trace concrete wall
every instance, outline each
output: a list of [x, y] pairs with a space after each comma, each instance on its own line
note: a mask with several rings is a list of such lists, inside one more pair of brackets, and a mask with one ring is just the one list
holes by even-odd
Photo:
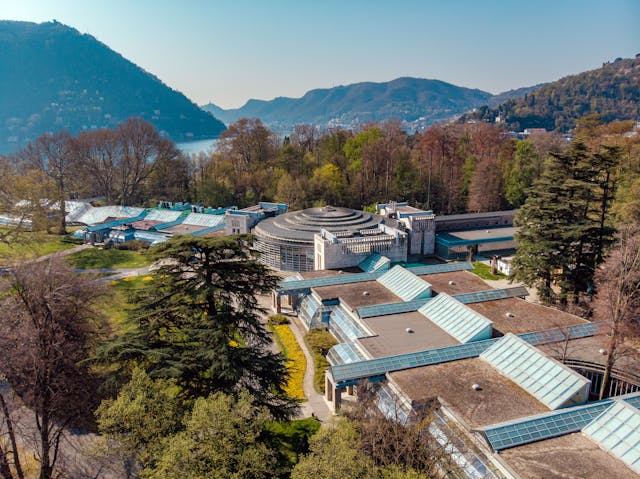
[[403, 262], [407, 260], [408, 243], [409, 237], [405, 232], [396, 237], [386, 236], [374, 236], [370, 238], [358, 238], [356, 242], [334, 241], [319, 234], [314, 236], [314, 261], [316, 270], [329, 269], [341, 269], [358, 266], [366, 257], [375, 252], [387, 257], [393, 262]]

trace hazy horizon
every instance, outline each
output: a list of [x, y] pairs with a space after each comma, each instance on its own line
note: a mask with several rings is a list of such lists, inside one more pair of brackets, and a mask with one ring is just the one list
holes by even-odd
[[565, 76], [600, 67], [602, 63], [620, 57], [631, 57], [640, 52], [640, 3], [633, 0], [538, 2], [530, 9], [528, 4], [502, 1], [441, 3], [406, 0], [390, 3], [378, 0], [343, 2], [328, 0], [323, 3], [275, 1], [212, 2], [193, 0], [180, 5], [169, 0], [127, 2], [123, 0], [84, 2], [77, 0], [0, 0], [1, 19], [39, 22], [56, 20], [91, 35], [201, 105], [211, 102], [225, 109], [241, 107], [250, 99], [270, 100], [279, 96], [299, 98], [310, 90], [363, 82], [383, 82], [406, 76], [441, 80], [456, 85], [496, 93], [551, 81]]

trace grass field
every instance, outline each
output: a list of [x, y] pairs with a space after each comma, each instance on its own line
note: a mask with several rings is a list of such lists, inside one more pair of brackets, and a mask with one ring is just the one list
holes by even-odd
[[13, 239], [8, 243], [4, 243], [0, 242], [0, 264], [11, 264], [20, 261], [35, 259], [35, 258], [65, 250], [77, 245], [70, 241], [71, 237], [49, 234], [42, 232], [22, 232], [17, 239]]
[[506, 277], [504, 274], [499, 272], [495, 275], [491, 273], [491, 267], [484, 263], [476, 261], [477, 262], [473, 262], [474, 268], [475, 269], [471, 271], [478, 276], [483, 279], [494, 280], [505, 279]]
[[104, 250], [96, 248], [90, 248], [74, 253], [69, 256], [69, 260], [73, 267], [80, 269], [106, 269], [129, 268], [138, 268], [150, 265], [151, 261], [143, 253], [135, 251], [112, 249]]

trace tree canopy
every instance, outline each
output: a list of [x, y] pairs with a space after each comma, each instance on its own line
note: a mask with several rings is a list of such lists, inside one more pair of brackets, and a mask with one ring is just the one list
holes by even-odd
[[283, 388], [287, 378], [287, 371], [282, 356], [268, 350], [272, 340], [260, 318], [264, 310], [259, 304], [255, 295], [270, 292], [276, 283], [276, 279], [266, 267], [252, 258], [244, 237], [223, 237], [213, 238], [182, 236], [173, 239], [157, 247], [156, 254], [162, 264], [147, 287], [134, 293], [128, 327], [125, 332], [100, 348], [99, 357], [105, 361], [115, 361], [125, 366], [137, 364], [155, 378], [174, 378], [187, 397], [204, 397], [219, 391], [234, 393], [246, 388], [259, 404], [267, 406], [275, 417], [286, 417], [295, 410], [294, 404], [285, 394]]

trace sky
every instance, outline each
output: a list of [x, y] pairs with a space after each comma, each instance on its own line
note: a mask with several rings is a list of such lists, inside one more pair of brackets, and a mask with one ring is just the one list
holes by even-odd
[[40, 22], [56, 20], [93, 36], [199, 104], [211, 102], [225, 108], [238, 108], [251, 98], [268, 100], [280, 96], [299, 97], [309, 90], [366, 81], [387, 81], [403, 76], [439, 79], [456, 85], [484, 90], [493, 93], [555, 80], [564, 76], [595, 68], [618, 57], [631, 57], [640, 52], [640, 0], [537, 0], [533, 1], [487, 0], [261, 0], [0, 0], [0, 19]]

